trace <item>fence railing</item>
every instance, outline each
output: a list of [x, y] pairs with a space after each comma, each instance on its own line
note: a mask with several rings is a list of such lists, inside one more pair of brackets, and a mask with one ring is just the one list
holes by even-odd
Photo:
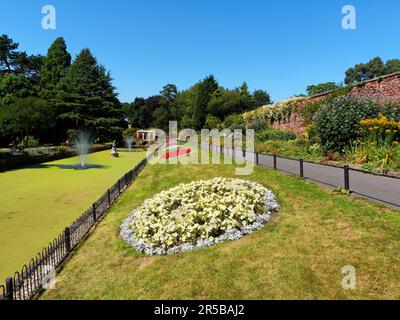
[[270, 168], [294, 175], [326, 185], [335, 188], [341, 188], [372, 200], [388, 204], [396, 208], [400, 208], [400, 177], [376, 173], [347, 166], [337, 166], [317, 163], [301, 159], [289, 158], [272, 154], [256, 153], [248, 152], [220, 146], [216, 146], [205, 144], [200, 144], [201, 148], [214, 152], [224, 154], [233, 158], [245, 160], [260, 166]]
[[65, 229], [63, 233], [56, 238], [35, 257], [30, 260], [28, 264], [23, 266], [20, 272], [16, 272], [13, 276], [6, 279], [5, 285], [0, 285], [0, 300], [25, 300], [30, 299], [36, 295], [50, 280], [51, 275], [62, 263], [73, 250], [85, 237], [89, 232], [104, 216], [111, 206], [116, 200], [127, 188], [137, 176], [141, 170], [145, 167], [149, 160], [154, 155], [150, 155], [144, 159], [132, 170], [128, 172], [122, 177], [95, 202], [90, 207], [86, 212]]

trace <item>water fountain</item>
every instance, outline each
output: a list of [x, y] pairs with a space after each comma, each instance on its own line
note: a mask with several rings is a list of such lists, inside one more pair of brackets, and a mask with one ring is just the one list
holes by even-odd
[[89, 135], [83, 132], [79, 132], [79, 134], [75, 142], [75, 146], [77, 149], [79, 155], [80, 161], [81, 166], [84, 167], [85, 165], [87, 153], [88, 153], [90, 144], [90, 139]]
[[135, 139], [131, 137], [127, 137], [126, 139], [125, 137], [125, 142], [127, 146], [129, 152], [133, 151], [132, 150], [132, 145], [134, 140]]

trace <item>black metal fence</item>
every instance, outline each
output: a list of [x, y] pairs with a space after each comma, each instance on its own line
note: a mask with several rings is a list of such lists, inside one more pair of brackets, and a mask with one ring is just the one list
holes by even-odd
[[396, 208], [400, 208], [400, 177], [376, 173], [347, 166], [336, 166], [317, 163], [301, 159], [296, 159], [279, 156], [273, 154], [255, 153], [247, 152], [230, 148], [201, 144], [201, 147], [217, 153], [224, 154], [235, 159], [242, 159], [261, 166], [274, 169], [320, 183], [335, 188], [341, 188], [358, 195], [380, 202], [388, 204]]
[[55, 271], [72, 251], [85, 237], [89, 232], [104, 216], [111, 206], [116, 200], [127, 188], [137, 176], [141, 170], [145, 167], [152, 155], [150, 155], [143, 160], [132, 170], [128, 172], [122, 177], [109, 189], [81, 216], [68, 227], [35, 257], [30, 260], [28, 264], [23, 266], [20, 272], [15, 272], [14, 276], [6, 279], [5, 286], [0, 284], [0, 300], [25, 300], [30, 299], [36, 295], [45, 285], [50, 279], [50, 274]]

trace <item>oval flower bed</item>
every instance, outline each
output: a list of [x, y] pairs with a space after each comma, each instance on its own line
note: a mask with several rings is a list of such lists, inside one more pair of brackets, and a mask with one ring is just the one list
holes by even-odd
[[216, 178], [212, 180], [192, 182], [188, 184], [182, 184], [156, 195], [152, 198], [147, 200], [138, 208], [134, 210], [122, 224], [120, 234], [123, 239], [140, 251], [150, 255], [162, 255], [180, 252], [208, 246], [225, 241], [238, 239], [260, 228], [271, 219], [272, 213], [277, 210], [279, 206], [273, 193], [262, 185], [254, 182], [240, 179]]

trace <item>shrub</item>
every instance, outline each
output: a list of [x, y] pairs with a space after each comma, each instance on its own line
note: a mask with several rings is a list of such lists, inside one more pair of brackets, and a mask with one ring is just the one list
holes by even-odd
[[344, 149], [359, 139], [361, 135], [361, 129], [360, 121], [364, 119], [376, 117], [379, 113], [380, 107], [373, 102], [365, 101], [356, 101], [348, 97], [340, 97], [327, 104], [322, 107], [315, 117], [315, 123], [322, 146], [328, 152], [344, 152]]
[[218, 127], [221, 123], [221, 121], [216, 117], [210, 114], [208, 114], [206, 118], [205, 125], [206, 128], [209, 129], [214, 129], [218, 128]]
[[345, 88], [340, 88], [329, 94], [322, 99], [318, 101], [311, 102], [307, 102], [304, 107], [300, 109], [300, 114], [303, 119], [304, 123], [304, 125], [307, 125], [312, 124], [315, 114], [320, 110], [322, 106], [329, 103], [338, 98], [346, 95], [349, 93], [350, 87], [343, 87]]
[[362, 165], [363, 169], [372, 171], [375, 170], [380, 171], [386, 173], [390, 169], [400, 169], [400, 164], [398, 160], [400, 157], [400, 146], [388, 147], [377, 146], [376, 144], [359, 144], [353, 147], [347, 151], [347, 159], [357, 164]]
[[382, 114], [384, 114], [387, 118], [391, 120], [400, 122], [400, 104], [395, 104], [391, 103], [393, 104], [389, 104], [382, 107]]
[[249, 129], [253, 129], [255, 132], [259, 132], [265, 130], [269, 125], [269, 123], [264, 119], [259, 119], [255, 121], [248, 126]]
[[400, 129], [400, 122], [391, 121], [386, 117], [381, 114], [378, 118], [361, 120], [360, 122], [361, 128], [362, 142], [372, 144], [376, 144], [379, 146], [389, 146], [398, 144], [400, 139], [399, 131]]
[[39, 140], [32, 136], [25, 136], [22, 140], [19, 138], [16, 139], [17, 145], [21, 147], [22, 148], [30, 148], [37, 147], [39, 144]]
[[24, 138], [25, 142], [25, 146], [28, 147], [32, 147], [30, 148], [37, 147], [39, 144], [39, 140], [32, 136], [28, 136]]
[[268, 125], [274, 122], [279, 121], [285, 121], [290, 117], [296, 106], [299, 101], [305, 99], [300, 97], [296, 97], [287, 100], [281, 101], [271, 105], [264, 106], [249, 112], [244, 113], [243, 116], [244, 121], [247, 125], [251, 125], [257, 122], [262, 120]]
[[315, 124], [311, 124], [306, 127], [305, 134], [305, 141], [312, 143], [314, 143], [318, 142], [318, 132], [317, 128]]
[[226, 116], [223, 123], [225, 128], [236, 129], [242, 129], [244, 126], [243, 119], [243, 115], [233, 114], [231, 115]]
[[122, 135], [124, 139], [134, 139], [136, 136], [136, 130], [133, 128], [127, 128], [127, 129], [123, 131]]
[[317, 102], [309, 102], [305, 104], [303, 108], [300, 109], [300, 114], [303, 119], [303, 126], [311, 124], [316, 113], [318, 112], [325, 101], [319, 101]]
[[280, 141], [287, 141], [294, 140], [296, 139], [296, 135], [292, 132], [291, 131], [275, 130], [271, 129], [273, 130], [265, 130], [260, 132], [256, 134], [256, 139], [262, 142], [269, 141], [273, 141], [277, 140]]
[[78, 140], [79, 135], [79, 131], [75, 129], [68, 129], [67, 132], [68, 140], [71, 142]]

